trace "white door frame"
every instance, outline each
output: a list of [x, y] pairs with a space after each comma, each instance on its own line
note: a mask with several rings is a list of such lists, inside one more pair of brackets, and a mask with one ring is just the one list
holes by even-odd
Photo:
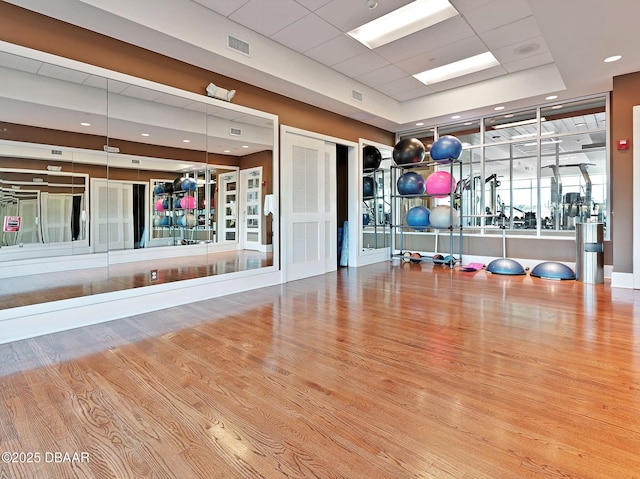
[[[357, 168], [358, 143], [351, 141], [301, 129], [285, 125], [280, 125], [281, 152], [287, 151], [290, 146], [288, 143], [289, 134], [296, 135], [327, 142], [343, 145], [348, 147], [348, 168], [351, 176], [353, 168]], [[290, 281], [287, 270], [287, 264], [294, 246], [291, 241], [290, 229], [292, 225], [290, 219], [287, 218], [286, 207], [287, 201], [291, 200], [291, 192], [285, 190], [281, 192], [282, 209], [281, 216], [282, 227], [281, 230], [281, 246], [282, 258], [283, 282]], [[349, 199], [349, 220], [357, 215], [357, 207], [357, 203], [355, 204]], [[285, 179], [290, 172], [281, 172], [282, 178], [281, 187], [287, 188], [288, 186]], [[332, 190], [335, 193], [335, 184]], [[349, 195], [351, 198], [351, 191]]]
[[[239, 237], [240, 249], [244, 249], [260, 251], [262, 243], [262, 234], [263, 220], [262, 215], [263, 211], [262, 178], [263, 169], [261, 165], [253, 168], [243, 169], [239, 171], [239, 182], [238, 186], [239, 192], [239, 207], [238, 216], [239, 220], [237, 225]], [[246, 183], [250, 179], [258, 179], [258, 187], [253, 189], [253, 193], [257, 191], [257, 204], [250, 205], [247, 195], [249, 188]], [[247, 234], [250, 232], [247, 223], [250, 216], [257, 221], [257, 227], [251, 230], [259, 235], [257, 241], [252, 241], [247, 238]], [[257, 211], [251, 214], [247, 211], [250, 206], [257, 207]]]

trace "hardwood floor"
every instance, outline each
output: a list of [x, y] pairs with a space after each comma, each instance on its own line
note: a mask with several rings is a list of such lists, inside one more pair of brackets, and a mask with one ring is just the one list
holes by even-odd
[[[341, 478], [350, 479], [457, 478], [640, 478], [640, 292], [586, 284], [452, 271], [440, 266], [380, 263], [130, 318], [0, 346], [0, 436], [1, 478]], [[29, 453], [39, 453], [39, 462], [23, 463]]]

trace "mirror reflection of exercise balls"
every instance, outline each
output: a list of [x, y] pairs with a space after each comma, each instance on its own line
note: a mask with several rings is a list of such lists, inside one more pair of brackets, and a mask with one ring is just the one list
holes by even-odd
[[182, 179], [181, 184], [181, 189], [184, 191], [195, 191], [197, 188], [197, 183], [195, 179], [190, 177], [186, 177]]
[[425, 189], [426, 193], [437, 198], [441, 198], [449, 196], [451, 192], [455, 190], [457, 183], [456, 179], [448, 172], [444, 171], [437, 171], [430, 174], [427, 178], [425, 184]]
[[415, 206], [408, 211], [406, 215], [406, 224], [412, 228], [416, 230], [423, 230], [429, 227], [430, 223], [430, 211], [428, 208], [421, 206]]
[[163, 185], [163, 187], [164, 193], [168, 194], [172, 194], [174, 191], [174, 186], [172, 182], [165, 182]]
[[456, 136], [448, 135], [444, 135], [433, 142], [429, 153], [432, 159], [437, 162], [445, 163], [452, 160], [456, 160], [460, 157], [462, 150], [462, 144]]
[[165, 210], [164, 205], [164, 201], [163, 199], [159, 199], [155, 201], [154, 205], [154, 209], [157, 211], [163, 211]]
[[397, 181], [397, 188], [399, 195], [403, 196], [416, 195], [421, 195], [425, 193], [425, 180], [423, 176], [416, 172], [406, 172], [399, 177]]
[[164, 188], [164, 184], [162, 183], [157, 183], [154, 187], [153, 191], [155, 195], [161, 195], [161, 194], [165, 193]]
[[163, 226], [169, 227], [173, 225], [173, 218], [170, 216], [164, 216], [161, 218], [161, 222], [160, 225]]
[[185, 178], [183, 177], [177, 177], [173, 182], [173, 192], [182, 191], [182, 183]]
[[153, 225], [157, 227], [162, 225], [162, 216], [158, 215], [154, 215], [153, 220]]
[[189, 213], [186, 214], [181, 216], [177, 217], [177, 222], [178, 226], [191, 228], [195, 226], [197, 222], [196, 218], [193, 214]]
[[448, 205], [439, 205], [431, 209], [429, 220], [431, 227], [439, 229], [447, 229], [451, 226], [456, 226], [458, 219], [458, 214], [456, 210]]
[[418, 163], [422, 162], [426, 153], [425, 147], [421, 141], [415, 138], [408, 138], [399, 141], [394, 147], [392, 156], [396, 164], [399, 165]]
[[180, 207], [184, 209], [194, 209], [196, 206], [196, 199], [192, 196], [185, 196], [180, 199]]
[[368, 177], [366, 176], [364, 177], [363, 178], [363, 198], [373, 198], [375, 194], [376, 184], [376, 183], [372, 177]]
[[378, 169], [380, 165], [382, 160], [382, 156], [380, 151], [376, 147], [369, 145], [365, 145], [363, 148], [363, 170], [374, 170]]

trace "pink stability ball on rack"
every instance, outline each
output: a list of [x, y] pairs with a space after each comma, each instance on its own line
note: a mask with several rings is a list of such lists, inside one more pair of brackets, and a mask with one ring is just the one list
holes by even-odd
[[456, 179], [449, 173], [445, 171], [437, 171], [431, 174], [426, 178], [425, 189], [426, 193], [437, 198], [441, 198], [449, 196], [451, 192], [455, 190], [457, 183]]
[[162, 199], [160, 199], [156, 201], [154, 205], [154, 209], [157, 211], [163, 211], [165, 210]]
[[180, 204], [181, 208], [186, 209], [194, 209], [196, 206], [196, 199], [192, 196], [184, 196], [184, 197], [180, 199]]

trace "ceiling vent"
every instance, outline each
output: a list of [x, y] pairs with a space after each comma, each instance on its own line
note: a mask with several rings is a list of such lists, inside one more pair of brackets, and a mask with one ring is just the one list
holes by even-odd
[[363, 95], [362, 93], [355, 90], [352, 90], [352, 99], [357, 101], [362, 102], [363, 100]]
[[242, 130], [238, 128], [230, 128], [230, 135], [235, 136], [242, 136]]
[[227, 44], [228, 48], [248, 56], [250, 55], [250, 46], [248, 43], [241, 40], [230, 35], [227, 35]]

